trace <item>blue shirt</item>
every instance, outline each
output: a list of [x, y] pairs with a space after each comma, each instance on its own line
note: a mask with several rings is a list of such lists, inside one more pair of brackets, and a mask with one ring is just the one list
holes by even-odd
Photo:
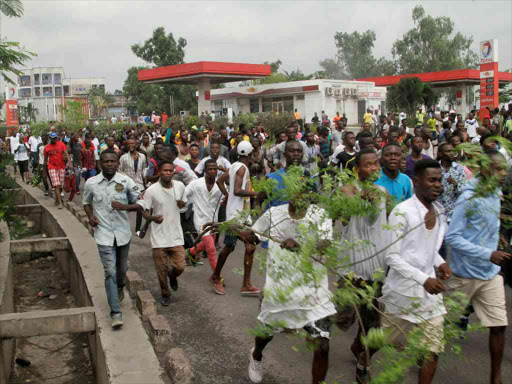
[[[285, 188], [285, 186], [283, 182], [283, 176], [286, 172], [285, 168], [282, 168], [277, 171], [271, 173], [267, 175], [268, 180], [269, 179], [276, 180], [277, 184], [273, 192], [279, 195], [279, 192], [282, 192]], [[287, 201], [281, 200], [281, 196], [276, 198], [272, 199], [268, 205], [265, 209], [265, 210], [271, 207], [274, 207], [286, 204], [289, 202]]]
[[412, 180], [408, 176], [404, 174], [399, 171], [398, 176], [394, 179], [392, 179], [386, 175], [382, 168], [381, 170], [379, 179], [374, 184], [384, 187], [389, 193], [397, 202], [401, 202], [408, 199], [412, 197], [413, 193], [413, 189]]
[[94, 215], [98, 218], [99, 223], [94, 230], [94, 236], [98, 245], [109, 246], [113, 246], [115, 240], [117, 246], [122, 246], [129, 243], [132, 235], [130, 222], [127, 211], [117, 211], [112, 209], [112, 201], [117, 201], [123, 204], [132, 204], [136, 203], [140, 195], [140, 190], [132, 179], [118, 172], [117, 171], [110, 181], [104, 177], [102, 173], [87, 180], [84, 190], [83, 201], [83, 205], [92, 205], [94, 211]]
[[501, 203], [500, 199], [501, 191], [481, 197], [473, 197], [479, 179], [473, 179], [466, 183], [461, 195], [457, 199], [445, 240], [452, 248], [450, 267], [455, 275], [464, 278], [470, 278], [482, 280], [491, 280], [500, 272], [501, 267], [490, 261], [491, 254], [497, 250], [499, 240], [500, 216]]

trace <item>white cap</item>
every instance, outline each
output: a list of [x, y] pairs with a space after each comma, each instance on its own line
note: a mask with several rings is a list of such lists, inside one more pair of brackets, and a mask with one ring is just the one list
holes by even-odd
[[237, 147], [237, 151], [238, 155], [243, 156], [247, 156], [253, 151], [253, 147], [250, 143], [246, 141], [243, 141], [239, 143]]

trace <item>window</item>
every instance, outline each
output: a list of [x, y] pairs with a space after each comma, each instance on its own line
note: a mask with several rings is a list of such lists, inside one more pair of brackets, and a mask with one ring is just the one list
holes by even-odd
[[304, 100], [305, 98], [305, 96], [303, 95], [297, 95], [296, 98], [296, 100]]
[[30, 76], [29, 75], [19, 76], [19, 85], [22, 87], [26, 87], [31, 85], [30, 78]]
[[34, 74], [34, 85], [40, 85], [40, 74]]
[[39, 87], [35, 87], [34, 89], [34, 93], [35, 97], [40, 97], [41, 95], [41, 88]]
[[64, 96], [70, 96], [70, 87], [67, 85], [66, 84], [63, 88], [64, 92]]
[[42, 83], [43, 85], [47, 85], [52, 83], [52, 75], [49, 73], [43, 73], [42, 76]]
[[105, 85], [104, 84], [100, 84], [99, 87], [101, 90], [105, 90]]
[[259, 107], [259, 99], [255, 98], [251, 98], [250, 101], [250, 113], [258, 113], [260, 112]]
[[20, 88], [19, 91], [19, 96], [20, 98], [31, 97], [31, 88]]
[[62, 80], [62, 75], [60, 73], [56, 73], [55, 75], [54, 73], [54, 84], [56, 84], [60, 85]]
[[[53, 95], [53, 91], [52, 87], [43, 87], [43, 96], [46, 97], [52, 97]], [[43, 76], [43, 84], [44, 82], [44, 74]]]
[[291, 112], [293, 112], [294, 111], [293, 96], [286, 96], [288, 97], [283, 97], [283, 101], [284, 111]]
[[262, 101], [262, 112], [272, 112], [272, 98], [263, 98]]
[[62, 87], [55, 87], [55, 96], [58, 97], [62, 96]]

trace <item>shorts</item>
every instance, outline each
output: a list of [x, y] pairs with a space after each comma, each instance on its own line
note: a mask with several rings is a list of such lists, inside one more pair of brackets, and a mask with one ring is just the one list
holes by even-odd
[[234, 248], [235, 247], [238, 240], [237, 237], [230, 234], [225, 234], [224, 239], [224, 245]]
[[492, 280], [484, 280], [461, 278], [454, 275], [446, 284], [449, 289], [464, 293], [470, 301], [474, 308], [476, 314], [479, 319], [482, 326], [487, 327], [493, 327], [508, 326], [505, 295], [504, 281], [502, 275], [496, 275]]
[[[343, 331], [347, 331], [357, 320], [356, 313], [356, 309], [351, 305], [343, 307], [336, 305], [337, 314], [334, 317], [337, 327]], [[378, 311], [374, 309], [370, 309], [367, 305], [358, 306], [358, 310], [365, 330], [367, 333], [370, 328], [376, 328], [380, 327], [380, 315]], [[360, 279], [352, 282], [355, 287], [361, 287], [363, 282], [372, 287], [373, 282]], [[340, 279], [337, 285], [338, 289], [342, 289], [344, 287], [345, 283], [344, 279]], [[381, 306], [377, 299], [375, 299], [372, 304], [378, 308]], [[377, 296], [381, 296], [381, 291], [382, 283], [380, 283], [378, 287]]]
[[[322, 338], [330, 339], [332, 323], [330, 317], [326, 317], [306, 324], [303, 328], [307, 333], [309, 338], [313, 339]], [[269, 338], [273, 337], [277, 334], [282, 332], [286, 330], [285, 328], [279, 328], [273, 327], [267, 324], [264, 324], [265, 329], [264, 332]]]
[[414, 323], [387, 313], [386, 316], [382, 316], [382, 329], [391, 329], [390, 337], [389, 340], [393, 342], [397, 341], [404, 342], [407, 337], [401, 331], [408, 332], [418, 327], [423, 329], [424, 334], [421, 342], [431, 353], [439, 354], [444, 351], [444, 316], [438, 316], [420, 323]]
[[17, 161], [20, 172], [21, 173], [25, 173], [29, 171], [29, 161], [27, 160], [23, 160], [25, 161]]
[[51, 183], [54, 188], [57, 187], [61, 187], [64, 185], [65, 173], [65, 169], [48, 169], [48, 173]]

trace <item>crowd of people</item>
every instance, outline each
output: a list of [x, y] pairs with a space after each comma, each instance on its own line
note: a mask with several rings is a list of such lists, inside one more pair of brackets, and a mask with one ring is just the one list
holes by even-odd
[[[82, 200], [104, 266], [106, 291], [114, 329], [124, 325], [121, 310], [132, 233], [143, 239], [148, 230], [163, 306], [169, 306], [171, 293], [178, 290], [178, 282], [187, 265], [200, 265], [205, 257], [211, 269], [209, 283], [216, 294], [225, 295], [222, 269], [239, 241], [245, 247], [241, 295], [262, 297], [259, 319], [265, 332], [257, 337], [250, 354], [249, 377], [256, 384], [263, 380], [263, 349], [282, 329], [304, 329], [314, 346], [312, 383], [320, 383], [326, 378], [332, 324], [346, 331], [358, 320], [359, 329], [350, 349], [356, 361], [356, 382], [369, 384], [371, 357], [378, 350], [366, 348], [360, 337], [373, 328], [390, 329], [390, 341], [398, 343], [402, 332], [419, 327], [423, 332], [421, 342], [429, 352], [419, 363], [419, 383], [432, 383], [443, 344], [443, 325], [446, 312], [442, 294], [453, 291], [464, 292], [470, 302], [457, 325], [465, 332], [473, 311], [490, 334], [491, 384], [503, 384], [501, 370], [507, 322], [504, 278], [512, 278], [500, 267], [508, 262], [511, 233], [500, 225], [502, 217], [509, 217], [501, 203], [502, 186], [511, 185], [509, 153], [501, 137], [510, 138], [512, 104], [504, 111], [494, 111], [479, 124], [472, 112], [465, 118], [455, 113], [417, 113], [415, 124], [400, 114], [380, 115], [377, 122], [369, 110], [358, 133], [347, 128], [347, 119], [339, 114], [331, 121], [325, 112], [310, 125], [296, 120], [269, 136], [263, 124], [215, 127], [214, 123], [192, 128], [140, 123], [98, 139], [93, 128], [72, 133], [54, 130], [39, 137], [26, 132], [3, 140], [15, 158], [22, 180], [30, 183], [30, 169], [42, 179], [46, 194], [54, 194], [56, 207], [63, 208], [63, 188], [69, 183], [69, 199], [80, 192], [81, 178], [85, 180]], [[374, 286], [377, 271], [386, 272], [373, 305], [364, 304], [358, 308], [337, 306], [329, 287], [327, 268], [320, 256], [339, 239], [360, 244], [344, 249], [337, 271], [339, 290], [348, 284], [359, 287]], [[327, 192], [324, 188], [336, 188], [344, 199], [360, 199], [372, 214], [347, 210], [334, 220], [313, 196]], [[316, 251], [320, 257], [311, 260], [314, 279], [286, 274], [300, 258], [295, 256], [310, 237], [315, 236]], [[255, 252], [259, 243], [267, 250], [265, 289], [254, 286], [250, 280]], [[272, 194], [253, 190], [255, 180], [272, 180]], [[299, 172], [305, 181], [288, 192], [287, 178]], [[221, 244], [219, 238], [223, 222], [232, 223]], [[135, 231], [131, 228], [129, 212], [136, 212]]]

